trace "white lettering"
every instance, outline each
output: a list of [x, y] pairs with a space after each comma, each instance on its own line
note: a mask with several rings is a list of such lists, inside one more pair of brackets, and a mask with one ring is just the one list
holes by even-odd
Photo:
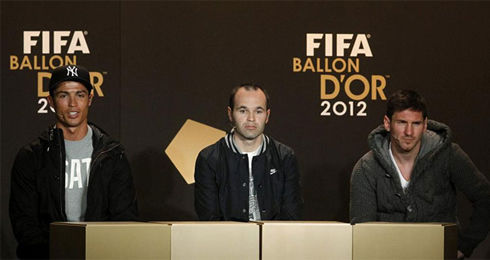
[[55, 31], [54, 34], [53, 39], [54, 49], [54, 53], [56, 54], [60, 54], [61, 52], [61, 48], [62, 46], [66, 46], [67, 42], [67, 40], [62, 39], [62, 37], [66, 37], [70, 35], [70, 32], [68, 31]]
[[42, 32], [41, 40], [42, 42], [42, 54], [51, 54], [51, 42], [53, 47], [53, 54], [61, 54], [63, 49], [68, 46], [67, 54], [73, 54], [76, 52], [81, 52], [88, 55], [90, 51], [83, 31], [73, 31], [73, 33], [70, 31], [24, 31], [23, 48], [24, 54], [32, 54], [32, 47], [37, 46], [38, 42], [38, 38]]
[[[74, 66], [72, 67], [73, 66], [69, 66], [65, 69], [67, 69], [67, 76], [69, 76], [74, 77], [74, 76], [78, 77], [78, 76], [77, 72], [78, 68]], [[71, 76], [70, 74], [71, 72]]]
[[[352, 34], [329, 34], [307, 33], [306, 36], [306, 56], [315, 56], [315, 50], [320, 48], [322, 42], [315, 41], [321, 39], [325, 36], [323, 43], [325, 52], [325, 57], [330, 57], [335, 56], [342, 57], [346, 56], [345, 52], [350, 49], [350, 57], [356, 57], [362, 54], [368, 57], [372, 57], [373, 55], [369, 45], [368, 38], [371, 36], [364, 34], [360, 34], [356, 35]], [[350, 40], [354, 39], [354, 35], [355, 37], [354, 44], [352, 45]], [[334, 52], [334, 37], [336, 47]]]
[[331, 34], [325, 34], [325, 56], [329, 57], [332, 56], [333, 56], [333, 35]]
[[[367, 57], [371, 57], [373, 56], [369, 45], [368, 40], [365, 34], [361, 34], [359, 35], [358, 35], [354, 43], [353, 48], [351, 54], [351, 56], [358, 56], [359, 54], [363, 54]], [[364, 48], [361, 48], [361, 44], [362, 46]]]
[[65, 161], [65, 189], [68, 188], [69, 175], [68, 174], [66, 171], [66, 169], [67, 169], [69, 165], [68, 161]]
[[321, 39], [323, 38], [323, 34], [319, 34], [313, 33], [311, 35], [309, 32], [306, 36], [306, 55], [309, 56], [314, 56], [314, 49], [316, 49], [320, 47], [320, 43], [315, 42], [316, 39]]
[[49, 54], [50, 50], [50, 35], [49, 31], [43, 31], [42, 34], [42, 53], [45, 54]]
[[[90, 53], [88, 46], [85, 39], [84, 35], [82, 31], [75, 31], [73, 36], [67, 53], [69, 54], [73, 54], [76, 51], [80, 51], [83, 53]], [[79, 45], [76, 44], [79, 43]]]
[[[85, 184], [87, 188], [88, 186], [90, 174], [90, 168], [91, 158], [85, 158], [83, 159], [71, 159], [69, 164], [68, 159], [65, 164], [67, 170], [69, 167], [69, 173], [65, 171], [65, 189], [83, 188]], [[81, 171], [83, 167], [86, 172], [86, 182], [83, 182], [82, 174], [85, 174]]]
[[37, 44], [37, 40], [33, 40], [32, 37], [36, 37], [39, 36], [40, 32], [38, 31], [24, 31], [24, 44], [23, 48], [24, 54], [31, 54], [31, 47], [36, 45]]
[[69, 189], [71, 189], [74, 187], [74, 183], [77, 182], [78, 182], [78, 188], [82, 188], [82, 182], [81, 169], [80, 160], [76, 159], [72, 159], [71, 161], [70, 174], [71, 172]]
[[354, 34], [338, 34], [337, 39], [337, 55], [343, 57], [344, 55], [344, 49], [348, 49], [350, 46], [350, 44], [345, 42], [345, 40], [349, 40], [352, 39], [353, 35]]
[[86, 187], [90, 186], [89, 185], [90, 172], [90, 168], [91, 158], [84, 158], [86, 159], [82, 159], [82, 163], [85, 164], [86, 168], [87, 178], [86, 183]]

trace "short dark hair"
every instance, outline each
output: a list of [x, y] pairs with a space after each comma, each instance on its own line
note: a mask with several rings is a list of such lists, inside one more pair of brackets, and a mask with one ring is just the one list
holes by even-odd
[[266, 98], [266, 108], [268, 108], [269, 100], [269, 96], [266, 90], [262, 87], [258, 85], [251, 83], [245, 83], [233, 88], [233, 89], [231, 92], [229, 99], [229, 106], [233, 111], [234, 107], [234, 99], [237, 92], [240, 88], [246, 88], [244, 89], [248, 91], [251, 90], [257, 91], [255, 90], [260, 90], [265, 94]]
[[392, 94], [388, 100], [387, 105], [387, 110], [386, 115], [391, 121], [394, 112], [399, 112], [407, 109], [415, 111], [422, 112], [423, 114], [423, 119], [427, 118], [427, 114], [426, 103], [425, 99], [416, 92], [412, 90], [399, 90]]

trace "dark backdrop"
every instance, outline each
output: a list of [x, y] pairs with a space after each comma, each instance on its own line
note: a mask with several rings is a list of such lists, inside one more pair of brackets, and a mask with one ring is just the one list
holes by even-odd
[[[228, 95], [232, 87], [245, 82], [253, 82], [266, 87], [271, 97], [271, 118], [266, 130], [269, 135], [295, 149], [300, 164], [305, 203], [304, 220], [334, 220], [348, 222], [349, 185], [350, 173], [355, 163], [368, 149], [366, 139], [370, 131], [382, 123], [386, 102], [378, 95], [374, 101], [370, 94], [361, 100], [354, 100], [345, 93], [345, 80], [350, 77], [365, 78], [370, 84], [373, 77], [387, 82], [383, 92], [387, 97], [396, 90], [413, 88], [428, 99], [430, 118], [446, 123], [453, 131], [453, 138], [469, 155], [480, 170], [489, 178], [489, 136], [485, 131], [490, 125], [488, 113], [489, 90], [490, 28], [488, 18], [490, 3], [481, 2], [225, 2], [157, 2], [106, 1], [85, 2], [71, 1], [19, 2], [1, 1], [1, 258], [14, 258], [16, 242], [11, 230], [8, 214], [8, 200], [10, 189], [10, 171], [15, 155], [20, 147], [32, 140], [55, 119], [52, 113], [41, 113], [44, 98], [38, 95], [38, 77], [52, 69], [41, 66], [43, 57], [47, 62], [68, 56], [97, 75], [104, 96], [96, 95], [88, 118], [120, 140], [127, 149], [138, 191], [141, 220], [196, 220], [193, 208], [193, 185], [186, 184], [164, 151], [187, 118], [228, 131], [226, 112]], [[334, 60], [338, 62], [359, 61], [359, 71], [297, 72], [293, 71], [293, 58], [300, 58], [304, 64], [309, 57], [315, 64], [315, 71], [322, 68], [326, 57], [331, 67]], [[333, 38], [333, 55], [325, 57], [325, 35], [313, 56], [307, 57], [307, 33], [331, 34]], [[321, 75], [328, 75], [339, 79], [340, 92], [335, 99], [321, 100]], [[49, 45], [39, 36], [30, 54], [24, 53], [25, 31], [49, 31]], [[68, 51], [75, 32], [82, 32], [90, 53]], [[471, 206], [460, 193], [458, 212], [462, 226], [466, 224], [471, 212]], [[355, 40], [364, 36], [368, 41], [361, 49], [370, 48], [372, 58], [365, 55], [350, 56]], [[475, 251], [474, 258], [490, 258], [490, 239], [488, 237]], [[353, 34], [343, 55], [336, 51], [336, 39], [346, 34]], [[59, 54], [54, 52], [55, 41], [54, 33], [60, 31], [69, 32]], [[365, 89], [360, 80], [354, 80], [349, 89], [357, 96]], [[330, 102], [329, 116], [320, 115], [327, 108], [323, 101]], [[333, 92], [333, 82], [327, 82], [327, 93]], [[345, 105], [347, 112], [343, 115], [335, 115]], [[43, 53], [42, 44], [51, 46], [49, 52]], [[364, 107], [365, 116], [355, 116]], [[83, 46], [79, 38], [73, 46]], [[317, 59], [321, 61], [322, 67], [316, 67]], [[46, 80], [40, 86], [46, 89]], [[19, 61], [16, 69], [15, 56]]]

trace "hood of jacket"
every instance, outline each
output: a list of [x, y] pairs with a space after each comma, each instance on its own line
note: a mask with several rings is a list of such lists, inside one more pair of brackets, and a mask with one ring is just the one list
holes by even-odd
[[[451, 130], [447, 125], [433, 120], [428, 120], [427, 129], [424, 133], [421, 140], [421, 148], [415, 162], [420, 163], [424, 161], [430, 160], [446, 148], [450, 146], [451, 142]], [[391, 158], [389, 153], [390, 137], [390, 133], [384, 127], [384, 125], [380, 125], [369, 134], [368, 139], [368, 144], [375, 156], [383, 165], [387, 169], [392, 167]]]

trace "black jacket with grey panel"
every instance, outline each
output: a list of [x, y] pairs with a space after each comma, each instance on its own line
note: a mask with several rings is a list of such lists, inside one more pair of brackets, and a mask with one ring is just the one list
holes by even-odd
[[[67, 221], [65, 210], [65, 153], [63, 133], [61, 129], [50, 127], [47, 131], [43, 132], [39, 138], [21, 149], [17, 155], [12, 169], [10, 203], [10, 217], [14, 234], [18, 242], [17, 254], [19, 258], [49, 258], [49, 233], [50, 223], [57, 221]], [[138, 214], [135, 189], [128, 160], [121, 145], [98, 128], [91, 124], [93, 131], [93, 151], [87, 197], [87, 206], [85, 216], [85, 221], [138, 221]]]
[[457, 222], [457, 189], [462, 192], [473, 205], [474, 210], [471, 216], [468, 226], [459, 230], [458, 241], [458, 249], [463, 252], [466, 256], [470, 256], [474, 249], [488, 234], [490, 227], [490, 182], [476, 167], [464, 151], [456, 144], [451, 142], [451, 132], [448, 126], [432, 120], [428, 120], [428, 129], [423, 135], [421, 142], [421, 149], [414, 165], [409, 185], [404, 193], [401, 185], [399, 176], [390, 156], [388, 149], [390, 142], [390, 133], [381, 126], [372, 131], [368, 138], [368, 143], [371, 150], [360, 159], [355, 166], [351, 178], [351, 190], [350, 213], [351, 223], [357, 223], [371, 221], [398, 222]]

